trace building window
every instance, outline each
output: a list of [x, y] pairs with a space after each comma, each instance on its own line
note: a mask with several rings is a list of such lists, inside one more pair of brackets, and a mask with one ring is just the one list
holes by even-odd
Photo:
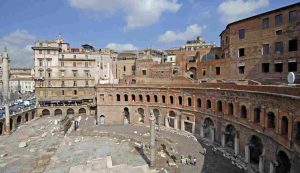
[[76, 62], [73, 62], [73, 67], [76, 67]]
[[77, 95], [77, 90], [74, 90], [73, 94], [74, 92], [74, 95]]
[[282, 54], [283, 52], [283, 42], [276, 42], [275, 45], [275, 53], [278, 54]]
[[47, 54], [50, 54], [50, 50], [47, 50]]
[[282, 30], [277, 30], [276, 33], [276, 35], [282, 35]]
[[288, 62], [288, 71], [291, 72], [297, 72], [297, 62]]
[[292, 51], [297, 51], [297, 46], [298, 48], [297, 44], [298, 40], [296, 39], [292, 40], [289, 40], [289, 49], [290, 53]]
[[64, 71], [61, 71], [61, 77], [64, 77]]
[[77, 77], [77, 71], [73, 71], [73, 77]]
[[65, 93], [63, 89], [62, 91], [62, 95], [66, 94]]
[[162, 103], [165, 103], [166, 98], [165, 97], [163, 94], [162, 99]]
[[89, 77], [89, 71], [85, 71], [86, 78], [87, 77]]
[[61, 83], [62, 88], [63, 87], [65, 86], [65, 82], [63, 80]]
[[51, 73], [52, 72], [48, 71], [48, 77], [51, 78]]
[[262, 25], [263, 29], [269, 28], [269, 18], [264, 18], [262, 21]]
[[262, 72], [264, 73], [268, 73], [269, 71], [269, 63], [262, 63]]
[[124, 101], [128, 101], [128, 95], [126, 93], [124, 96]]
[[178, 99], [179, 105], [182, 105], [182, 100], [183, 100], [181, 95], [180, 97], [179, 95]]
[[47, 60], [47, 66], [50, 67], [51, 65], [52, 60], [51, 62], [51, 60]]
[[64, 61], [61, 61], [61, 67], [64, 67]]
[[220, 67], [216, 67], [216, 75], [220, 75]]
[[87, 81], [85, 81], [85, 86], [89, 86], [89, 82]]
[[245, 56], [245, 48], [240, 48], [239, 51], [239, 57], [241, 57]]
[[282, 24], [283, 23], [282, 14], [278, 14], [280, 15], [276, 15], [275, 18], [275, 25], [278, 26]]
[[117, 101], [120, 101], [120, 96], [121, 95], [117, 94]]
[[123, 69], [124, 73], [126, 70], [126, 66], [124, 66]]
[[201, 108], [201, 99], [199, 97], [197, 100], [197, 107], [200, 108]]
[[147, 74], [146, 71], [147, 70], [142, 70], [143, 75], [145, 76]]
[[173, 96], [168, 97], [170, 98], [170, 104], [174, 104], [174, 101]]
[[204, 69], [202, 69], [202, 75], [205, 76], [206, 74], [206, 70]]
[[269, 44], [263, 44], [263, 50], [262, 54], [265, 55], [269, 55], [269, 49], [270, 51], [269, 46]]
[[158, 101], [158, 99], [157, 95], [154, 95], [154, 100], [157, 104]]
[[245, 29], [240, 29], [239, 32], [239, 39], [244, 39], [245, 37]]
[[73, 58], [76, 59], [76, 55], [73, 55]]
[[146, 98], [147, 102], [150, 102], [150, 95], [146, 95]]
[[88, 62], [85, 62], [85, 67], [88, 67]]
[[211, 101], [209, 100], [207, 100], [206, 107], [207, 109], [211, 109]]
[[62, 53], [61, 58], [64, 59], [64, 55]]
[[142, 102], [143, 102], [143, 96], [141, 95], [139, 95], [139, 101]]
[[290, 11], [289, 14], [289, 22], [293, 22], [297, 20], [297, 11], [296, 10], [294, 11]]
[[42, 54], [42, 50], [39, 50], [39, 54]]
[[239, 67], [239, 72], [240, 74], [244, 74], [245, 68], [245, 66], [239, 66], [238, 69]]
[[43, 60], [39, 60], [39, 66], [43, 66]]
[[275, 63], [275, 72], [279, 72], [279, 73], [283, 72], [283, 63]]
[[192, 106], [192, 98], [189, 97], [188, 100], [188, 106]]
[[74, 88], [75, 87], [77, 86], [77, 82], [75, 80], [73, 83]]

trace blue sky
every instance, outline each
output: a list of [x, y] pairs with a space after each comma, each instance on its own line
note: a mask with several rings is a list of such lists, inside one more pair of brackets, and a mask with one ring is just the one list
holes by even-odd
[[228, 23], [243, 18], [298, 2], [297, 0], [69, 0], [68, 0], [1, 0], [0, 7], [0, 49], [7, 45], [14, 66], [28, 66], [32, 65], [32, 54], [30, 48], [33, 43], [38, 40], [52, 39], [61, 32], [66, 42], [70, 42], [73, 47], [78, 47], [84, 43], [88, 43], [98, 47], [109, 47], [121, 50], [126, 49], [144, 48], [149, 47], [164, 49], [178, 46], [184, 43], [186, 39], [191, 39], [201, 34], [207, 42], [214, 42], [219, 46], [219, 35]]

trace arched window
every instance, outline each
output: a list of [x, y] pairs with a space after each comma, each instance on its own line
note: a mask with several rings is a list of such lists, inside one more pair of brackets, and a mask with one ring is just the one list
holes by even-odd
[[166, 98], [163, 94], [162, 98], [162, 102], [165, 103], [166, 102]]
[[158, 102], [158, 98], [157, 95], [154, 95], [154, 100], [156, 104]]
[[180, 96], [179, 95], [178, 100], [179, 105], [182, 105], [182, 96]]
[[234, 112], [232, 111], [234, 111], [233, 106], [233, 104], [232, 103], [228, 103], [228, 115], [233, 115]]
[[206, 107], [207, 109], [211, 109], [211, 101], [209, 100], [207, 100]]
[[283, 116], [281, 120], [281, 134], [283, 135], [287, 135], [288, 133], [288, 121], [287, 117]]
[[121, 95], [117, 94], [117, 101], [120, 101], [120, 96]]
[[275, 128], [275, 114], [273, 112], [269, 112], [267, 113], [268, 123], [268, 128]]
[[240, 111], [241, 118], [245, 118], [246, 120], [247, 116], [247, 111], [246, 106], [242, 105], [241, 108], [241, 113]]
[[300, 145], [300, 123], [298, 120], [295, 124], [295, 133], [296, 131], [295, 138], [295, 143], [299, 145]]
[[150, 102], [150, 95], [148, 95], [146, 96], [147, 102]]
[[135, 101], [135, 95], [132, 95], [132, 101]]
[[168, 97], [170, 98], [170, 104], [174, 104], [174, 101], [173, 96]]
[[142, 102], [143, 102], [143, 96], [141, 95], [139, 95], [139, 101]]
[[126, 93], [124, 96], [124, 101], [128, 101], [128, 95]]
[[218, 112], [222, 112], [223, 110], [222, 106], [222, 102], [220, 101], [218, 101], [217, 104], [217, 110]]
[[199, 97], [197, 100], [197, 107], [200, 108], [201, 108], [201, 99]]
[[254, 123], [260, 123], [260, 115], [261, 111], [260, 108], [255, 108], [254, 111]]
[[188, 106], [192, 106], [192, 98], [190, 96], [188, 99]]

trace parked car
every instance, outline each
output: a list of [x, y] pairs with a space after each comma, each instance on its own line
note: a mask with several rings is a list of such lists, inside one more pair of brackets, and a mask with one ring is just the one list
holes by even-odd
[[26, 100], [27, 101], [23, 101], [25, 102], [23, 103], [25, 107], [28, 106], [30, 106], [31, 102], [30, 104], [30, 101]]

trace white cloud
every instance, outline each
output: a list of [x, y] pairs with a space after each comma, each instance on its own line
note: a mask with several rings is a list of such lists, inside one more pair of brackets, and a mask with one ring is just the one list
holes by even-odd
[[73, 7], [89, 12], [96, 12], [107, 13], [105, 12], [113, 13], [120, 10], [126, 14], [126, 20], [127, 24], [126, 29], [131, 29], [140, 27], [149, 26], [159, 21], [160, 18], [163, 13], [168, 11], [173, 13], [177, 12], [180, 8], [181, 4], [177, 3], [177, 0], [69, 0], [69, 4]]
[[223, 22], [227, 22], [229, 23], [249, 16], [256, 12], [258, 10], [269, 5], [269, 0], [226, 0], [219, 5], [218, 8], [219, 13], [222, 15], [221, 18]]
[[158, 41], [161, 42], [167, 43], [177, 41], [183, 41], [194, 38], [194, 37], [199, 36], [202, 32], [202, 30], [206, 27], [205, 25], [201, 26], [198, 25], [198, 24], [194, 24], [189, 26], [185, 29], [187, 30], [183, 32], [167, 31], [162, 35], [161, 34], [158, 38]]
[[11, 61], [10, 65], [14, 67], [32, 67], [34, 63], [33, 62], [33, 52], [31, 49], [32, 44], [33, 44], [36, 39], [36, 37], [30, 34], [25, 30], [17, 30], [7, 35], [0, 38], [0, 52], [2, 52], [5, 46], [8, 48], [8, 51]]
[[132, 44], [120, 44], [114, 43], [110, 43], [108, 44], [104, 47], [109, 48], [117, 51], [130, 50], [136, 50], [139, 48], [137, 47]]

